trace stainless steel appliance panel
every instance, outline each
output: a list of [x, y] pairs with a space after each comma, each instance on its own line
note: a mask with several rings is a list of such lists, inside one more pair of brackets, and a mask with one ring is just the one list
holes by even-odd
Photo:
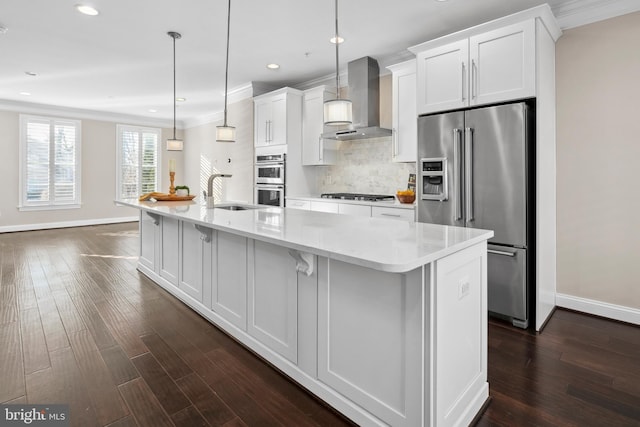
[[285, 206], [285, 185], [272, 185], [260, 184], [255, 186], [255, 204], [283, 207]]
[[[451, 225], [464, 226], [464, 222], [460, 213], [463, 194], [455, 189], [462, 189], [461, 173], [462, 159], [460, 150], [462, 143], [462, 132], [464, 128], [464, 113], [460, 112], [418, 117], [418, 159], [431, 158], [447, 158], [447, 167], [448, 199], [444, 201], [434, 200], [423, 200], [423, 182], [416, 182], [419, 222], [424, 222]], [[423, 168], [421, 163], [418, 168]]]
[[527, 228], [526, 201], [527, 196], [526, 123], [527, 104], [517, 103], [467, 111], [465, 119], [465, 148], [467, 169], [471, 174], [467, 173], [466, 216], [467, 226], [494, 230], [494, 238], [489, 241], [521, 247], [526, 247]]
[[527, 302], [527, 267], [526, 250], [494, 245], [488, 245], [488, 311], [512, 318], [514, 325], [526, 328], [528, 319]]

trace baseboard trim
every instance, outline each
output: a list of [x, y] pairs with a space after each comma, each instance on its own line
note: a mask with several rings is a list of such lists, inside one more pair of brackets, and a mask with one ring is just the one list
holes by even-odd
[[64, 228], [85, 226], [109, 224], [129, 222], [134, 222], [139, 220], [139, 216], [133, 216], [129, 217], [105, 218], [97, 219], [79, 220], [59, 222], [49, 223], [28, 224], [8, 226], [0, 226], [0, 233], [12, 232], [29, 231], [48, 229]]
[[640, 325], [640, 310], [633, 308], [617, 305], [599, 301], [582, 298], [558, 293], [556, 296], [556, 304], [557, 306], [582, 312], [594, 315], [608, 318], [637, 325]]

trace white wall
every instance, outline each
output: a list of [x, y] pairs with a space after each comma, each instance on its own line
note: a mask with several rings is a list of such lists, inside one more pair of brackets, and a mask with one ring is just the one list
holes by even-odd
[[[81, 197], [82, 205], [80, 209], [33, 211], [19, 211], [19, 111], [0, 111], [0, 148], [2, 155], [0, 170], [0, 181], [2, 185], [0, 201], [0, 232], [100, 223], [114, 222], [138, 217], [135, 209], [115, 206], [114, 202], [116, 195], [116, 129], [117, 123], [92, 119], [81, 119], [82, 132], [81, 151]], [[164, 149], [164, 140], [171, 135], [172, 130], [163, 129], [162, 134], [161, 167], [163, 179], [163, 188], [168, 192], [169, 183], [167, 153]], [[54, 110], [49, 114], [37, 113], [44, 116], [59, 117]], [[177, 158], [179, 165], [181, 153], [171, 154]], [[68, 118], [76, 118], [65, 113]]]
[[558, 294], [636, 309], [640, 309], [640, 228], [637, 217], [640, 207], [639, 177], [640, 139], [638, 131], [640, 90], [640, 12], [623, 16], [567, 30], [557, 43], [556, 57], [557, 111], [557, 243], [558, 278], [557, 289]]
[[228, 105], [228, 124], [236, 127], [236, 143], [216, 143], [216, 126], [221, 125], [222, 121], [198, 126], [184, 130], [184, 178], [192, 193], [197, 195], [196, 200], [202, 201], [202, 191], [206, 189], [206, 182], [211, 173], [221, 173], [232, 174], [232, 178], [217, 178], [214, 182], [214, 191], [217, 201], [224, 200], [252, 203], [254, 175], [253, 164], [253, 102], [250, 98]]

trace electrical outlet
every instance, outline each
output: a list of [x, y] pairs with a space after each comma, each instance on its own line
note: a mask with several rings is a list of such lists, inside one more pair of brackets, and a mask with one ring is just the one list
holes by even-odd
[[461, 299], [468, 295], [470, 290], [470, 285], [468, 279], [469, 278], [463, 278], [458, 284], [458, 299]]
[[328, 185], [332, 184], [332, 176], [328, 174], [327, 176], [326, 174], [326, 180]]

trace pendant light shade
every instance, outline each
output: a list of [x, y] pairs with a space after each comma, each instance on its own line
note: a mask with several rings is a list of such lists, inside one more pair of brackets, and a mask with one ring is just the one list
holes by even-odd
[[236, 127], [225, 125], [227, 126], [216, 126], [216, 142], [235, 142], [236, 138]]
[[175, 40], [181, 38], [181, 33], [171, 31], [167, 33], [173, 40], [173, 138], [167, 139], [166, 146], [167, 151], [183, 151], [183, 141], [176, 138], [176, 71], [175, 48]]
[[217, 126], [216, 131], [216, 142], [235, 142], [236, 138], [236, 128], [227, 124], [227, 108], [228, 86], [228, 77], [229, 55], [230, 21], [230, 10], [231, 0], [229, 0], [228, 3], [227, 35], [226, 54], [225, 83], [224, 117], [224, 122], [222, 126]]
[[324, 102], [324, 125], [348, 125], [352, 123], [352, 104], [350, 100], [346, 99], [337, 98], [332, 100], [328, 100]]
[[352, 104], [350, 100], [340, 98], [339, 65], [339, 46], [341, 38], [340, 38], [338, 30], [338, 0], [335, 0], [335, 33], [334, 37], [335, 41], [336, 61], [336, 99], [324, 101], [324, 125], [329, 125], [333, 126], [342, 125], [348, 125], [352, 124]]

